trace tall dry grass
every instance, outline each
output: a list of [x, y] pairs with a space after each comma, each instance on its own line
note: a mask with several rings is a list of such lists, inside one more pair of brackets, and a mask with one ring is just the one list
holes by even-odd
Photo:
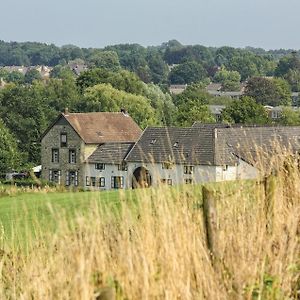
[[[38, 238], [30, 243], [27, 251], [19, 251], [8, 246], [0, 253], [0, 299], [300, 299], [300, 171], [294, 160], [287, 165], [285, 161], [278, 159], [274, 203], [272, 211], [272, 230], [267, 228], [265, 195], [263, 185], [259, 183], [240, 182], [234, 185], [222, 184], [209, 187], [217, 189], [217, 234], [219, 253], [217, 264], [213, 264], [207, 245], [203, 217], [200, 187], [187, 186], [176, 189], [169, 189], [162, 186], [154, 190], [139, 190], [138, 202], [128, 201], [123, 196], [119, 208], [112, 210], [98, 204], [93, 205], [87, 215], [78, 213], [72, 224], [67, 223], [62, 214], [58, 219], [58, 229], [56, 233], [47, 233], [46, 229], [37, 229]], [[104, 298], [103, 291], [112, 295]]]

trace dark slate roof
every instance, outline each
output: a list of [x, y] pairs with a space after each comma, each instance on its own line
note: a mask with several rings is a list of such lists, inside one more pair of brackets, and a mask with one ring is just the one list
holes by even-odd
[[92, 163], [103, 163], [120, 164], [123, 162], [125, 157], [128, 153], [134, 144], [135, 143], [107, 143], [105, 144], [99, 145], [98, 147], [87, 160], [87, 162]]
[[125, 160], [129, 162], [171, 162], [181, 164], [185, 163], [188, 164], [203, 164], [207, 165], [212, 164], [214, 159], [213, 144], [213, 128], [204, 128], [200, 130], [196, 128], [184, 128], [166, 127], [162, 128], [154, 127], [148, 127], [144, 132], [141, 137], [129, 153]]
[[190, 128], [176, 128], [172, 127], [162, 128], [155, 128], [150, 127], [146, 129], [138, 141], [128, 154], [125, 160], [129, 162], [155, 162], [159, 163], [169, 161], [180, 164], [187, 163], [191, 164], [212, 165], [233, 165], [237, 162], [239, 158], [253, 165], [261, 164], [265, 165], [269, 164], [270, 156], [286, 150], [294, 152], [300, 150], [300, 127], [276, 126], [265, 127], [253, 126], [243, 127], [239, 125], [235, 127], [230, 127], [224, 124], [208, 124], [196, 123]]
[[274, 127], [248, 127], [216, 128], [215, 131], [216, 142], [215, 155], [215, 165], [221, 165], [225, 164], [232, 165], [236, 160], [236, 156], [253, 165], [268, 166], [271, 157], [283, 151], [297, 152], [300, 148], [300, 126], [280, 126]]

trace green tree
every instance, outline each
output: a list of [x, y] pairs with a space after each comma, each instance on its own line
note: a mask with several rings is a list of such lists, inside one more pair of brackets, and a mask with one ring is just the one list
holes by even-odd
[[195, 83], [188, 86], [187, 87], [183, 93], [174, 96], [174, 102], [177, 107], [183, 105], [188, 102], [194, 100], [196, 100], [201, 105], [207, 105], [212, 97], [212, 96], [207, 93], [205, 89], [205, 84], [201, 83]]
[[190, 126], [196, 121], [207, 122], [212, 123], [210, 122], [215, 122], [215, 119], [208, 108], [209, 99], [212, 98], [205, 90], [205, 85], [201, 83], [193, 84], [187, 87], [187, 89], [182, 93], [174, 97], [174, 102], [177, 108], [176, 123], [179, 126]]
[[240, 99], [235, 100], [226, 107], [222, 112], [221, 118], [223, 122], [243, 124], [265, 124], [269, 122], [268, 116], [267, 112], [263, 106], [264, 105], [258, 104], [253, 98], [245, 96]]
[[157, 85], [152, 84], [148, 84], [145, 88], [144, 96], [150, 100], [150, 103], [152, 107], [153, 107], [155, 111], [156, 119], [159, 123], [164, 125], [169, 126], [173, 124], [176, 113], [176, 108], [173, 102], [172, 98], [168, 93], [164, 93]]
[[90, 57], [87, 60], [89, 66], [93, 68], [94, 67], [101, 68], [113, 71], [119, 70], [121, 66], [120, 65], [118, 54], [114, 51], [108, 51], [94, 50]]
[[74, 74], [68, 66], [57, 65], [51, 70], [50, 74], [50, 78], [67, 79], [74, 78]]
[[42, 79], [41, 75], [39, 71], [35, 69], [31, 69], [27, 71], [24, 78], [25, 83], [32, 84], [34, 80], [40, 80]]
[[252, 97], [259, 103], [263, 105], [269, 105], [273, 106], [284, 105], [291, 105], [291, 92], [290, 88], [288, 84], [285, 80], [277, 78], [278, 79], [273, 79], [257, 77], [254, 77], [248, 80], [245, 92], [246, 96]]
[[8, 81], [6, 82], [11, 82], [16, 84], [20, 84], [24, 83], [25, 79], [24, 75], [21, 72], [17, 71], [13, 71], [9, 73], [6, 79]]
[[17, 143], [14, 136], [12, 135], [0, 119], [0, 141], [1, 139], [0, 148], [0, 174], [3, 174], [9, 171], [11, 171], [19, 167], [20, 165], [20, 155], [17, 148]]
[[207, 105], [202, 105], [196, 99], [191, 101], [190, 101], [185, 105], [181, 105], [178, 107], [177, 120], [177, 125], [187, 127], [192, 126], [193, 123], [197, 121], [199, 122], [208, 123], [212, 123], [216, 122], [214, 117], [210, 111]]
[[154, 50], [148, 50], [148, 54], [146, 58], [150, 72], [152, 82], [157, 84], [158, 83], [162, 83], [167, 82], [167, 77], [169, 72], [167, 64], [163, 61], [162, 54], [158, 52], [160, 51]]
[[200, 82], [202, 80], [207, 77], [207, 73], [203, 66], [201, 64], [194, 61], [189, 61], [178, 65], [174, 67], [171, 71], [169, 75], [169, 80], [171, 84], [188, 84]]
[[118, 90], [114, 88], [109, 84], [98, 84], [85, 90], [84, 97], [79, 106], [80, 111], [90, 112], [91, 111], [107, 111], [112, 112], [119, 111], [123, 108], [125, 108], [133, 119], [143, 128], [149, 125], [157, 124], [158, 121], [155, 118], [155, 110], [151, 107], [149, 99], [145, 98], [144, 96], [127, 93], [123, 91]]
[[300, 60], [296, 53], [292, 53], [292, 54], [286, 56], [280, 59], [277, 66], [275, 70], [275, 76], [279, 77], [283, 77], [291, 70], [300, 70]]
[[300, 90], [300, 68], [299, 70], [295, 69], [289, 69], [287, 73], [284, 76], [284, 77], [288, 83], [289, 83], [291, 88], [293, 92], [299, 92]]
[[298, 111], [293, 110], [291, 107], [284, 107], [282, 111], [281, 115], [278, 121], [279, 124], [284, 125], [292, 126], [296, 126], [300, 125], [300, 112]]
[[144, 83], [133, 73], [126, 70], [121, 70], [116, 72], [112, 72], [104, 69], [96, 68], [82, 73], [77, 79], [76, 83], [82, 93], [85, 88], [94, 86], [94, 85], [102, 83], [111, 84], [115, 88], [130, 93], [138, 95], [143, 94], [144, 90]]
[[45, 114], [47, 107], [43, 103], [43, 99], [38, 91], [30, 86], [8, 86], [1, 90], [0, 99], [0, 117], [6, 126], [16, 137], [18, 143], [18, 147], [22, 153], [23, 158], [24, 156], [24, 161], [37, 163], [40, 162], [40, 153], [39, 140], [41, 135], [47, 124], [47, 120]]
[[240, 74], [236, 71], [228, 71], [224, 66], [215, 74], [214, 79], [215, 81], [221, 83], [222, 85], [222, 90], [227, 91], [239, 91], [240, 89], [240, 84], [241, 78]]

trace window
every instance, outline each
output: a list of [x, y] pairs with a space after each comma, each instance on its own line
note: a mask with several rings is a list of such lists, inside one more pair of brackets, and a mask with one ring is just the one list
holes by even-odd
[[101, 187], [105, 187], [105, 177], [100, 177], [99, 180], [99, 186]]
[[69, 163], [74, 164], [76, 163], [76, 150], [74, 149], [70, 149], [69, 152]]
[[90, 177], [88, 176], [86, 176], [86, 186], [90, 186]]
[[96, 177], [90, 177], [90, 185], [94, 187], [96, 186]]
[[186, 165], [185, 167], [184, 165], [184, 174], [193, 174], [194, 168], [195, 167]]
[[111, 179], [111, 187], [115, 189], [123, 188], [124, 186], [124, 177], [122, 176], [112, 176]]
[[162, 169], [172, 169], [174, 165], [173, 163], [169, 162], [163, 162], [162, 165]]
[[185, 184], [192, 184], [193, 183], [193, 179], [191, 178], [186, 178], [185, 180]]
[[224, 165], [223, 167], [223, 171], [227, 171], [228, 169], [228, 165]]
[[78, 186], [78, 171], [76, 171], [70, 170], [72, 171], [67, 171], [66, 174], [66, 186]]
[[67, 134], [65, 133], [61, 133], [60, 137], [60, 141], [61, 147], [67, 147]]
[[127, 165], [124, 161], [123, 163], [118, 165], [118, 170], [121, 171], [127, 171]]
[[100, 170], [100, 171], [105, 170], [105, 164], [103, 163], [96, 163], [95, 165], [95, 169]]
[[161, 179], [161, 183], [164, 184], [172, 185], [172, 179]]
[[61, 172], [60, 170], [49, 170], [49, 181], [60, 184]]
[[52, 149], [52, 163], [59, 163], [59, 149]]

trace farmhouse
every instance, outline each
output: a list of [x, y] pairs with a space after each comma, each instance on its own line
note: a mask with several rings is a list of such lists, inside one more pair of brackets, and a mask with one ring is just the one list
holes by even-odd
[[300, 127], [293, 127], [237, 126], [233, 127], [223, 124], [208, 124], [196, 123], [191, 127], [186, 128], [166, 127], [147, 127], [143, 133], [134, 121], [127, 115], [123, 113], [64, 113], [47, 129], [42, 140], [42, 178], [67, 186], [72, 186], [98, 190], [131, 188], [157, 186], [162, 183], [170, 185], [199, 183], [243, 179], [255, 179], [259, 174], [260, 169], [267, 169], [271, 158], [276, 156], [278, 147], [296, 152], [300, 150]]
[[99, 145], [111, 145], [110, 148], [114, 148], [115, 145], [120, 144], [122, 149], [123, 144], [136, 142], [142, 132], [138, 125], [124, 112], [115, 113], [107, 112], [79, 113], [71, 113], [67, 112], [60, 114], [56, 120], [49, 126], [42, 137], [41, 146], [42, 178], [66, 186], [85, 187], [88, 182], [93, 185], [93, 178], [90, 182], [87, 178], [88, 174], [86, 168], [90, 155], [93, 162], [93, 167], [99, 171], [98, 173], [96, 186], [100, 186], [101, 164], [94, 161], [97, 157], [97, 151], [102, 151], [98, 149]]

